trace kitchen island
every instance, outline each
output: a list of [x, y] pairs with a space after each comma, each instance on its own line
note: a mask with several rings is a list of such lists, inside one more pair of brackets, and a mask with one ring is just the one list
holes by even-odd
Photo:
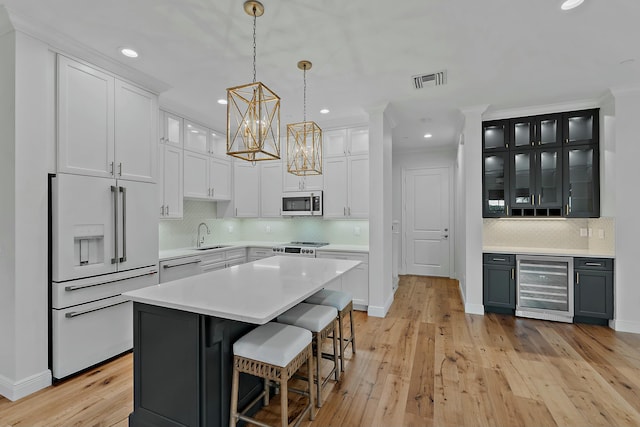
[[[134, 301], [134, 410], [129, 418], [130, 426], [228, 426], [233, 353], [233, 342], [257, 326], [270, 321], [335, 280], [341, 280], [341, 276], [358, 265], [358, 261], [275, 256], [130, 292], [123, 294]], [[262, 390], [262, 381], [256, 377], [241, 375], [239, 404], [240, 408], [252, 401]]]

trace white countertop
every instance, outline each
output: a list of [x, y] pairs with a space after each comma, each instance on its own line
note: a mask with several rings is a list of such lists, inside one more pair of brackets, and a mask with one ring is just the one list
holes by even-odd
[[611, 258], [615, 258], [615, 254], [611, 253], [607, 253], [586, 249], [572, 249], [550, 248], [509, 247], [503, 246], [483, 246], [483, 253], [519, 254], [528, 255], [560, 255], [578, 257], [588, 257]]
[[[214, 243], [207, 244], [206, 247], [219, 245], [225, 247], [217, 249], [205, 249], [183, 248], [164, 250], [159, 250], [159, 260], [162, 261], [189, 256], [202, 255], [216, 251], [221, 251], [245, 247], [271, 248], [274, 246], [286, 244], [290, 242], [251, 241], [238, 241], [236, 242]], [[363, 245], [329, 244], [316, 249], [318, 250], [329, 251], [362, 252], [369, 253], [369, 245]]]
[[359, 261], [279, 256], [275, 256], [248, 263], [140, 289], [122, 294], [137, 302], [256, 324], [266, 323], [324, 287], [333, 280], [360, 264]]

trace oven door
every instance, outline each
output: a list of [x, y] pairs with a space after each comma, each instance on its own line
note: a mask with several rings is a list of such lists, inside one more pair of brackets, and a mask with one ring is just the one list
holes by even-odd
[[317, 192], [306, 193], [285, 193], [282, 198], [282, 216], [322, 216], [322, 191]]

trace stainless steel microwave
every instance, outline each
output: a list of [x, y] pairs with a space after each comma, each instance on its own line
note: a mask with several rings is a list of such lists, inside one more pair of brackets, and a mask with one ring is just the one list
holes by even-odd
[[282, 200], [282, 216], [323, 216], [323, 199], [322, 191], [315, 191], [313, 192], [297, 192], [283, 193]]

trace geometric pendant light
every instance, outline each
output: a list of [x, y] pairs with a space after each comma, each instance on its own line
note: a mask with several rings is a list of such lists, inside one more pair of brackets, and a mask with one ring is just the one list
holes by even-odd
[[253, 17], [253, 83], [227, 88], [227, 154], [251, 162], [280, 159], [280, 99], [277, 95], [261, 82], [256, 82], [256, 19], [264, 13], [264, 7], [259, 1], [249, 0], [244, 3], [245, 12]]
[[306, 120], [306, 71], [312, 67], [312, 62], [304, 60], [297, 63], [299, 68], [303, 70], [304, 90], [304, 104], [303, 122], [291, 124], [287, 124], [287, 168], [288, 172], [299, 176], [316, 175], [322, 175], [322, 130], [315, 122]]

